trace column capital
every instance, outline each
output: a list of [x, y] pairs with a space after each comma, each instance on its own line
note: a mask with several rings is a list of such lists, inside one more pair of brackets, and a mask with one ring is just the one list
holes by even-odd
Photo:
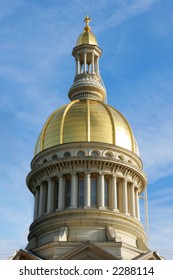
[[49, 177], [47, 180], [47, 182], [51, 182], [55, 179], [53, 177]]
[[139, 192], [137, 185], [134, 184], [134, 188], [136, 192], [137, 191], [138, 194]]
[[84, 171], [84, 174], [87, 175], [91, 175], [91, 171]]
[[123, 177], [122, 180], [123, 178], [126, 183], [128, 182], [128, 181], [127, 177]]
[[76, 175], [77, 175], [77, 172], [76, 171], [72, 171], [71, 173], [70, 171], [70, 175], [73, 175], [71, 176]]

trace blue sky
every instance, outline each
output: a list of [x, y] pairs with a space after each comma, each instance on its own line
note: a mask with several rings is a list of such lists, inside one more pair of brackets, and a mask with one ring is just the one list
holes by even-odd
[[107, 89], [108, 103], [123, 113], [130, 123], [139, 145], [141, 156], [148, 179], [149, 207], [150, 248], [157, 251], [162, 255], [173, 260], [173, 124], [173, 19], [172, 15], [173, 7], [173, 0], [90, 0], [86, 1], [78, 0], [29, 0], [0, 0], [0, 162], [0, 259], [4, 259], [15, 251], [26, 246], [28, 230], [33, 214], [33, 198], [25, 184], [25, 178], [30, 170], [30, 162], [33, 157], [34, 147], [39, 133], [47, 117], [58, 107], [69, 102], [67, 95], [69, 89], [73, 82], [75, 70], [75, 63], [71, 53], [76, 41], [84, 26], [83, 19], [87, 12], [92, 19], [90, 25], [96, 37], [103, 52], [100, 62], [100, 69], [103, 80]]

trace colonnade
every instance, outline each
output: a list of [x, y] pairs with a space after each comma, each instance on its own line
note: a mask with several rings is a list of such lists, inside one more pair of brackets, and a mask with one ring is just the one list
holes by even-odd
[[127, 180], [127, 178], [121, 178], [114, 175], [108, 175], [101, 172], [96, 174], [97, 173], [84, 172], [86, 173], [80, 173], [72, 172], [72, 173], [51, 178], [45, 181], [43, 181], [36, 187], [35, 192], [34, 219], [43, 215], [56, 211], [67, 209], [86, 208], [90, 208], [94, 207], [100, 209], [108, 209], [126, 214], [140, 220], [139, 203], [139, 199], [138, 190], [134, 183]]
[[99, 75], [99, 58], [92, 49], [92, 51], [89, 51], [85, 50], [81, 53], [76, 55], [76, 75], [78, 75], [84, 73], [96, 74]]

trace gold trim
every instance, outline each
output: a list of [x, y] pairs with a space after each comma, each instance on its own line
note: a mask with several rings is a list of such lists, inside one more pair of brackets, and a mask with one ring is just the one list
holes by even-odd
[[89, 101], [91, 100], [88, 99], [86, 100], [87, 104], [87, 113], [86, 111], [87, 115], [87, 141], [90, 142], [90, 105]]

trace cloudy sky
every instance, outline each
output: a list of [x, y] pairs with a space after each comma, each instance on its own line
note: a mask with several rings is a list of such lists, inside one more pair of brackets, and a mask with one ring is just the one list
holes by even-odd
[[86, 1], [78, 0], [0, 0], [0, 214], [0, 259], [6, 258], [17, 250], [26, 246], [28, 230], [33, 214], [33, 198], [25, 184], [25, 178], [30, 169], [30, 162], [33, 157], [34, 147], [39, 133], [47, 117], [58, 107], [69, 102], [67, 95], [69, 87], [72, 85], [75, 71], [75, 63], [71, 53], [76, 41], [84, 26], [83, 19], [88, 12], [91, 19], [90, 26], [96, 36], [103, 54], [100, 60], [100, 71], [107, 89], [108, 103], [123, 113], [130, 123], [138, 142], [141, 156], [148, 179], [149, 209], [149, 247], [169, 259], [173, 259], [173, 116], [173, 0], [90, 0]]

